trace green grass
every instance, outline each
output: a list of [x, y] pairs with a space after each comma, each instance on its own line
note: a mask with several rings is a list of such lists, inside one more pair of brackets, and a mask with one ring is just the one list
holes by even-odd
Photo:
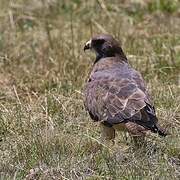
[[[113, 1], [95, 0], [88, 1], [78, 0], [18, 0], [14, 1], [0, 0], [0, 131], [0, 179], [86, 179], [90, 180], [101, 179], [125, 179], [129, 180], [154, 179], [180, 179], [180, 71], [180, 35], [179, 2], [175, 0], [137, 1], [111, 0]], [[86, 81], [94, 59], [94, 53], [83, 53], [83, 47], [85, 43], [92, 35], [105, 32], [114, 35], [121, 43], [131, 64], [143, 74], [155, 103], [159, 120], [172, 134], [166, 138], [154, 136], [147, 140], [147, 146], [139, 149], [134, 149], [128, 136], [122, 133], [118, 133], [115, 148], [111, 149], [99, 145], [100, 131], [98, 124], [92, 122], [83, 105], [83, 87]], [[128, 150], [123, 150], [128, 146]]]

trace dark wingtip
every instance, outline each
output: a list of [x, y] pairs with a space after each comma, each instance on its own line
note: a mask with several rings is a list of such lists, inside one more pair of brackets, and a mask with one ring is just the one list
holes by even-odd
[[158, 131], [158, 134], [163, 137], [167, 137], [165, 136], [169, 135], [169, 133], [161, 131]]
[[160, 136], [165, 137], [168, 135], [170, 135], [170, 134], [166, 129], [161, 127], [158, 125], [156, 125], [157, 131], [157, 132]]

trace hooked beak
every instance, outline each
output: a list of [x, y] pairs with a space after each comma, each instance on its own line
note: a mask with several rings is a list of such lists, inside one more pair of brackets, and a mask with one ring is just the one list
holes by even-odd
[[91, 45], [91, 40], [90, 40], [85, 44], [84, 48], [84, 52], [85, 51], [92, 48]]

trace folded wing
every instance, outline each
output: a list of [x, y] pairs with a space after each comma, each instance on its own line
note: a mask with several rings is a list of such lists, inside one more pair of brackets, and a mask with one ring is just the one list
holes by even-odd
[[125, 77], [121, 77], [121, 74], [117, 74], [113, 72], [103, 72], [99, 73], [95, 73], [92, 78], [88, 83], [86, 87], [85, 94], [86, 99], [85, 102], [85, 106], [89, 113], [91, 117], [94, 121], [102, 121], [106, 122], [110, 126], [120, 123], [124, 122], [125, 123], [130, 121], [138, 124], [150, 130], [155, 131], [155, 125], [157, 122], [157, 118], [156, 118], [154, 109], [150, 102], [149, 98], [143, 83], [140, 76], [138, 78], [138, 74], [130, 74], [130, 76]]

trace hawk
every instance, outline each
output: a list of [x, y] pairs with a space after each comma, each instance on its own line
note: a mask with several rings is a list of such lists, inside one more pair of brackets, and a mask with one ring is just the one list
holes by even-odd
[[89, 114], [92, 120], [100, 122], [102, 126], [103, 131], [102, 132], [105, 139], [115, 139], [115, 129], [119, 130], [128, 131], [133, 137], [138, 136], [143, 137], [149, 132], [157, 133], [161, 136], [166, 136], [167, 134], [163, 128], [158, 124], [158, 120], [156, 116], [155, 109], [153, 105], [147, 90], [143, 79], [140, 73], [131, 67], [126, 56], [117, 40], [116, 40], [110, 35], [104, 34], [95, 36], [86, 43], [84, 47], [84, 51], [88, 49], [93, 50], [96, 54], [96, 58], [89, 78], [85, 86], [85, 107]]

